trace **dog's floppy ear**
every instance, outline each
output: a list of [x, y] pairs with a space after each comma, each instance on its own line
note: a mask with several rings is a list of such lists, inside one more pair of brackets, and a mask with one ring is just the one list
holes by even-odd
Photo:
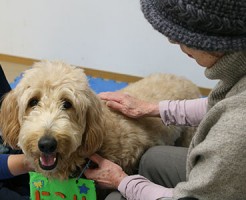
[[18, 148], [17, 145], [18, 141], [18, 137], [20, 129], [20, 125], [18, 119], [18, 108], [16, 94], [15, 96], [14, 91], [11, 91], [5, 95], [1, 106], [0, 115], [0, 128], [3, 135], [4, 142], [11, 146], [14, 149]]
[[87, 156], [89, 156], [99, 150], [103, 142], [105, 131], [103, 120], [102, 110], [102, 106], [100, 101], [98, 97], [92, 91], [88, 90], [86, 95], [89, 101], [89, 104], [88, 109], [86, 115], [86, 126], [82, 141], [83, 151]]

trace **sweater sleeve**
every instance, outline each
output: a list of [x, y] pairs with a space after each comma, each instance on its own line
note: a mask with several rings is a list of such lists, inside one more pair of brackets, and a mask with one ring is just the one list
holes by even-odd
[[169, 100], [161, 101], [159, 104], [159, 109], [161, 118], [164, 124], [169, 125], [179, 125], [194, 126], [198, 126], [200, 122], [206, 113], [207, 111], [207, 98], [198, 98], [200, 99], [184, 100]]
[[0, 180], [11, 178], [14, 176], [10, 173], [8, 166], [8, 160], [9, 154], [0, 154]]
[[153, 183], [144, 177], [139, 175], [131, 175], [133, 176], [128, 176], [123, 179], [118, 188], [118, 189], [125, 198], [129, 200], [156, 200], [163, 197], [172, 197], [173, 195], [173, 189], [171, 188], [166, 188], [162, 186]]

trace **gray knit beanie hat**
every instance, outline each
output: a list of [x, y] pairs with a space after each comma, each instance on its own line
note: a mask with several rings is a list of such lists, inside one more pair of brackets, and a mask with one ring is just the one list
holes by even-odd
[[141, 0], [141, 8], [146, 18], [156, 30], [168, 37], [169, 39], [192, 48], [208, 51], [218, 51], [222, 52], [246, 50], [246, 0]]

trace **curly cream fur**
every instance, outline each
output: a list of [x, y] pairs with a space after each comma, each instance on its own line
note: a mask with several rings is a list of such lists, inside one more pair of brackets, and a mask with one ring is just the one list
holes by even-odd
[[[140, 157], [146, 149], [154, 145], [173, 145], [175, 141], [184, 132], [189, 132], [193, 133], [193, 130], [179, 127], [167, 127], [163, 125], [160, 118], [154, 118], [150, 117], [138, 119], [131, 119], [110, 110], [97, 96], [88, 86], [87, 79], [82, 68], [76, 67], [60, 62], [56, 62], [42, 61], [34, 65], [32, 69], [26, 71], [21, 81], [14, 90], [7, 95], [3, 102], [0, 121], [4, 139], [9, 144], [13, 147], [19, 146], [26, 155], [27, 159], [32, 163], [36, 170], [49, 177], [66, 178], [79, 168], [83, 166], [86, 158], [96, 152], [109, 159], [121, 165], [126, 172], [133, 173], [136, 167]], [[187, 80], [173, 75], [165, 74], [157, 74], [148, 77], [126, 87], [122, 91], [146, 100], [156, 102], [166, 99], [186, 99], [197, 98], [200, 94], [198, 89], [194, 84]], [[59, 155], [58, 163], [55, 169], [49, 171], [43, 170], [39, 167], [39, 163], [40, 151], [38, 147], [38, 140], [45, 135], [50, 135], [56, 139], [58, 145], [56, 151]], [[69, 109], [63, 109], [62, 105], [64, 100], [68, 100], [73, 106]], [[38, 99], [38, 105], [31, 108], [29, 104], [32, 99]]]

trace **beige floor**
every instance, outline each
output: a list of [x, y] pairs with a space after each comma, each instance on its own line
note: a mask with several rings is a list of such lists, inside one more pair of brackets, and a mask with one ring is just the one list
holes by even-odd
[[13, 63], [2, 61], [0, 61], [0, 63], [2, 67], [9, 82], [13, 82], [16, 77], [18, 76], [24, 71], [29, 68], [31, 67], [26, 65]]

